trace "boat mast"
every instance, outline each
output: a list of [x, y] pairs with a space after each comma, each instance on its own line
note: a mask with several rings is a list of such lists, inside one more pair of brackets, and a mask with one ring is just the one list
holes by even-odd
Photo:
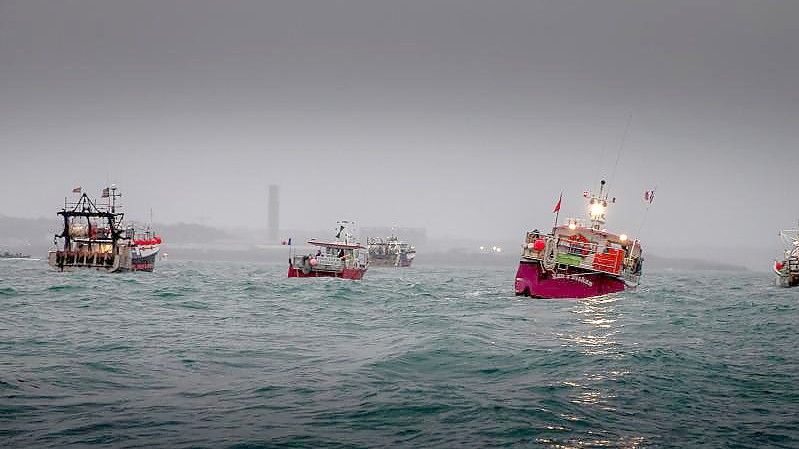
[[111, 204], [111, 213], [114, 214], [115, 212], [115, 204], [117, 196], [118, 196], [116, 192], [117, 188], [115, 184], [112, 184], [110, 187], [111, 192], [110, 196]]
[[65, 201], [65, 207], [61, 214], [63, 217], [64, 223], [64, 227], [61, 235], [64, 239], [64, 246], [63, 250], [67, 252], [70, 248], [69, 220], [66, 210], [66, 198]]
[[116, 228], [121, 227], [124, 214], [120, 213], [116, 213], [116, 199], [123, 195], [118, 191], [116, 184], [111, 184], [110, 189], [111, 210], [107, 215], [111, 231], [112, 245], [115, 249], [123, 231]]
[[600, 189], [599, 194], [591, 194], [589, 201], [589, 216], [591, 223], [591, 228], [594, 230], [601, 230], [602, 226], [605, 222], [605, 215], [608, 205], [607, 197], [608, 195], [605, 189], [606, 182], [603, 178], [600, 183]]

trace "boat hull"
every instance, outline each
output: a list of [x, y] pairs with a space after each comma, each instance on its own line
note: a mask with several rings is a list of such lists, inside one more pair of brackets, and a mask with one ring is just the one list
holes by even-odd
[[370, 266], [375, 267], [410, 267], [413, 261], [413, 257], [409, 258], [404, 256], [404, 255], [400, 257], [398, 262], [396, 256], [384, 257], [370, 255], [369, 262]]
[[775, 269], [776, 279], [776, 285], [779, 287], [794, 287], [799, 286], [799, 270], [792, 272], [788, 270], [779, 270]]
[[79, 252], [57, 251], [50, 251], [48, 254], [48, 264], [52, 267], [61, 271], [93, 270], [112, 273], [128, 271], [131, 271], [130, 254], [128, 251], [124, 251], [120, 254]]
[[572, 267], [554, 273], [544, 270], [539, 261], [521, 261], [516, 275], [515, 290], [516, 295], [524, 295], [539, 298], [563, 299], [570, 298], [576, 299], [594, 297], [624, 291], [626, 286], [623, 280], [604, 273], [590, 272]]
[[305, 278], [328, 277], [357, 280], [362, 279], [367, 269], [365, 268], [346, 268], [340, 271], [312, 270], [305, 272], [302, 268], [294, 266], [289, 266], [288, 273], [288, 278]]
[[157, 256], [160, 250], [160, 246], [153, 246], [151, 247], [147, 247], [137, 248], [131, 251], [131, 271], [140, 271], [153, 272]]
[[779, 287], [783, 287], [787, 288], [799, 286], [799, 276], [786, 276], [778, 275], [776, 278], [776, 285]]
[[799, 256], [795, 255], [792, 255], [782, 262], [775, 262], [773, 268], [776, 275], [776, 285], [780, 287], [794, 287], [799, 286]]

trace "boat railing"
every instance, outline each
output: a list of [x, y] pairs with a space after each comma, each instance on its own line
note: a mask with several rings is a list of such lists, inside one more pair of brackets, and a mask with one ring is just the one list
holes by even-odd
[[627, 285], [633, 287], [637, 287], [639, 283], [640, 277], [640, 273], [634, 274], [628, 271], [624, 271], [622, 274], [623, 279]]
[[[522, 257], [526, 259], [538, 260], [550, 263], [552, 267], [559, 266], [563, 268], [572, 267], [592, 271], [602, 272], [614, 275], [618, 275], [631, 271], [625, 269], [631, 262], [625, 262], [625, 251], [620, 248], [609, 247], [605, 244], [600, 244], [593, 242], [586, 242], [548, 235], [544, 236], [539, 235], [534, 239], [527, 238], [522, 250]], [[536, 247], [536, 240], [543, 240], [546, 244], [541, 248], [540, 242]]]
[[315, 256], [317, 262], [316, 269], [319, 270], [333, 271], [337, 271], [343, 268], [344, 264], [342, 260], [335, 256], [325, 255]]

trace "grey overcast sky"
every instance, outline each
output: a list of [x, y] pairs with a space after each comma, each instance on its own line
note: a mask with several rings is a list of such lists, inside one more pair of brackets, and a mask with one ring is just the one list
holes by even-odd
[[[520, 239], [523, 229], [550, 225], [557, 195], [564, 191], [563, 217], [583, 213], [582, 191], [610, 176], [619, 203], [610, 213], [609, 228], [634, 234], [644, 217], [643, 190], [659, 186], [641, 237], [652, 245], [772, 245], [778, 229], [799, 219], [799, 25], [799, 1], [554, 1], [404, 1], [226, 1], [0, 0], [0, 215], [53, 218], [70, 188], [77, 184], [98, 193], [108, 177], [123, 189], [129, 214], [143, 218], [152, 207], [157, 221], [266, 226], [266, 185], [280, 184], [283, 228], [326, 229], [339, 218], [355, 219], [366, 225], [425, 226], [431, 236]], [[633, 115], [615, 176], [612, 171], [629, 115]]]

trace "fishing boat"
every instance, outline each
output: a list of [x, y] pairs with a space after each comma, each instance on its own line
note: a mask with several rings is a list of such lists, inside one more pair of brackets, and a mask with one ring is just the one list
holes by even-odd
[[292, 248], [292, 253], [289, 259], [288, 278], [330, 277], [357, 280], [362, 279], [367, 270], [368, 263], [368, 253], [367, 248], [358, 243], [353, 234], [354, 223], [347, 221], [339, 221], [335, 241], [323, 241], [312, 239], [306, 243], [317, 249], [315, 253], [303, 254], [296, 254]]
[[156, 260], [159, 253], [162, 240], [161, 236], [154, 234], [149, 226], [140, 234], [134, 233], [134, 237], [132, 241], [131, 250], [131, 256], [132, 270], [137, 271], [144, 271], [153, 272]]
[[2, 253], [0, 253], [0, 259], [17, 260], [25, 259], [26, 260], [30, 259], [31, 257], [30, 255], [19, 252], [15, 253], [7, 252], [9, 251], [5, 251]]
[[65, 199], [64, 207], [58, 214], [63, 219], [63, 228], [60, 234], [56, 234], [54, 238], [55, 249], [48, 252], [48, 264], [60, 271], [70, 271], [78, 269], [90, 269], [107, 272], [144, 271], [152, 271], [155, 254], [161, 241], [160, 237], [146, 242], [136, 238], [134, 226], [125, 224], [121, 206], [117, 200], [122, 196], [115, 184], [102, 190], [102, 198], [106, 199], [105, 205], [91, 199], [79, 186], [72, 191], [81, 195], [77, 200], [70, 203]]
[[784, 254], [783, 260], [774, 262], [773, 269], [776, 275], [776, 285], [783, 287], [790, 287], [799, 286], [799, 229], [792, 229], [788, 230], [782, 230], [779, 234], [786, 246]]
[[415, 247], [408, 243], [401, 241], [396, 235], [392, 235], [385, 239], [379, 237], [367, 239], [370, 266], [387, 267], [410, 267], [416, 255]]
[[[583, 193], [588, 203], [588, 222], [570, 217], [566, 224], [558, 225], [556, 217], [552, 232], [544, 233], [534, 230], [526, 233], [515, 281], [515, 294], [541, 298], [588, 298], [622, 291], [637, 286], [642, 272], [643, 261], [641, 244], [638, 239], [633, 239], [624, 234], [617, 234], [604, 229], [605, 217], [608, 207], [615, 202], [615, 198], [608, 199], [606, 182], [602, 179], [598, 195], [587, 191]], [[560, 212], [560, 199], [554, 212]]]

